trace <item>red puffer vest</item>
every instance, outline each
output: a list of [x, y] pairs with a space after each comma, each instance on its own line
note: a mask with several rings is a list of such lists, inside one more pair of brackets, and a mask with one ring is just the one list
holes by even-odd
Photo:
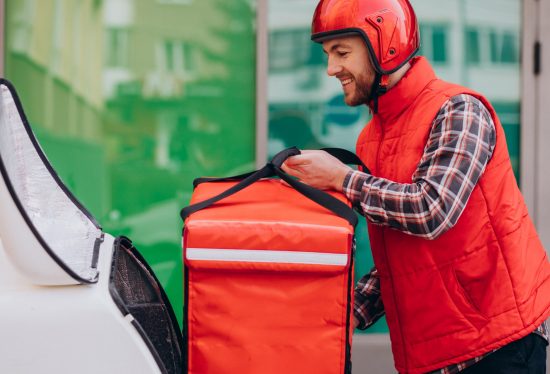
[[357, 145], [357, 153], [373, 174], [400, 183], [411, 183], [413, 174], [421, 158], [436, 114], [450, 97], [464, 93], [474, 96], [483, 102], [490, 112], [496, 127], [496, 147], [483, 175], [474, 189], [463, 213], [454, 227], [434, 240], [423, 239], [387, 227], [369, 223], [368, 227], [375, 265], [380, 275], [383, 300], [388, 322], [396, 368], [401, 373], [424, 373], [475, 357], [518, 339], [533, 331], [548, 317], [550, 309], [550, 264], [530, 218], [512, 170], [503, 129], [492, 107], [484, 97], [465, 88], [438, 80], [426, 59], [414, 58], [409, 72], [379, 100], [379, 111], [361, 133]]

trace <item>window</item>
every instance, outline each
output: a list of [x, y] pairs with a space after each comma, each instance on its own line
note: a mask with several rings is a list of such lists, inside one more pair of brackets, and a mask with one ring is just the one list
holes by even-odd
[[188, 5], [192, 4], [193, 0], [157, 0], [159, 4], [174, 5]]
[[492, 63], [497, 63], [499, 60], [499, 47], [498, 49], [499, 44], [498, 37], [497, 33], [494, 30], [489, 33], [490, 51], [490, 58]]
[[327, 63], [327, 57], [324, 53], [322, 47], [322, 45], [318, 43], [312, 43], [311, 41], [310, 46], [310, 53], [308, 61], [308, 65], [313, 66], [320, 66], [325, 67]]
[[512, 32], [506, 31], [501, 34], [500, 53], [500, 63], [519, 63], [518, 43], [519, 44], [518, 38], [516, 34]]
[[432, 61], [436, 63], [446, 63], [448, 58], [447, 57], [447, 28], [442, 26], [434, 26], [432, 30], [432, 38], [431, 38], [433, 50], [432, 51]]
[[166, 71], [176, 73], [181, 73], [192, 74], [196, 69], [196, 50], [190, 43], [176, 40], [165, 40], [162, 45], [162, 50], [160, 66]]
[[476, 65], [480, 64], [481, 60], [480, 41], [480, 34], [478, 29], [470, 27], [465, 29], [465, 62], [469, 65]]
[[60, 0], [56, 0], [54, 6], [54, 17], [52, 37], [52, 48], [54, 52], [51, 57], [51, 71], [54, 73], [58, 73], [60, 68], [63, 44], [62, 26], [63, 14], [63, 8]]
[[494, 28], [475, 28], [471, 27], [466, 29], [465, 40], [465, 50], [466, 62], [470, 65], [504, 65], [517, 64], [519, 61], [519, 35], [517, 31], [509, 30], [501, 30]]
[[278, 30], [274, 31], [270, 34], [269, 41], [270, 69], [275, 70], [287, 70], [302, 66], [310, 62], [312, 50], [311, 46], [310, 33], [309, 29], [289, 29], [285, 30]]
[[423, 55], [434, 64], [449, 64], [449, 59], [448, 52], [449, 48], [448, 43], [449, 28], [447, 25], [437, 24], [420, 24], [421, 42], [422, 40], [420, 54]]
[[126, 67], [128, 63], [128, 30], [121, 28], [111, 28], [106, 30], [106, 63], [107, 67], [115, 68], [118, 67]]
[[491, 30], [489, 34], [491, 56], [491, 63], [498, 64], [514, 64], [519, 62], [519, 55], [518, 46], [519, 42], [516, 35], [512, 32], [508, 31], [501, 31]]
[[32, 0], [23, 0], [11, 20], [11, 31], [13, 32], [11, 40], [11, 47], [14, 52], [23, 53], [27, 53], [31, 44], [32, 26], [32, 20], [34, 16], [34, 5]]

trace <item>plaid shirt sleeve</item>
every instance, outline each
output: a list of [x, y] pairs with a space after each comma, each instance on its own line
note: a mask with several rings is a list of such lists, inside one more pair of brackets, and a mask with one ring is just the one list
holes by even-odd
[[451, 98], [442, 106], [435, 119], [423, 155], [413, 176], [410, 184], [397, 183], [357, 171], [350, 171], [344, 181], [344, 192], [353, 204], [373, 223], [389, 226], [404, 232], [429, 239], [435, 239], [455, 225], [463, 211], [472, 192], [492, 155], [496, 140], [495, 126], [487, 109], [480, 101], [472, 96], [462, 94]]
[[354, 313], [355, 317], [359, 323], [357, 328], [364, 330], [372, 325], [385, 314], [380, 293], [380, 280], [376, 268], [372, 268], [370, 272], [359, 280], [354, 291]]

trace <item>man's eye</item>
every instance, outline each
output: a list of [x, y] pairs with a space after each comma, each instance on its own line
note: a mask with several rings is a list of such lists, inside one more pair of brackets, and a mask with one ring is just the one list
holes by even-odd
[[346, 57], [344, 56], [348, 55], [349, 52], [345, 51], [339, 51], [337, 52], [340, 57]]

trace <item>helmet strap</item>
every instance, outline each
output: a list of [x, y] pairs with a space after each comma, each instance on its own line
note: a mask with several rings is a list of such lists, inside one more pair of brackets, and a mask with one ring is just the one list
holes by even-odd
[[373, 102], [373, 114], [378, 114], [378, 101], [379, 97], [386, 93], [388, 89], [389, 75], [383, 75], [376, 71], [374, 81], [371, 88], [371, 99]]

